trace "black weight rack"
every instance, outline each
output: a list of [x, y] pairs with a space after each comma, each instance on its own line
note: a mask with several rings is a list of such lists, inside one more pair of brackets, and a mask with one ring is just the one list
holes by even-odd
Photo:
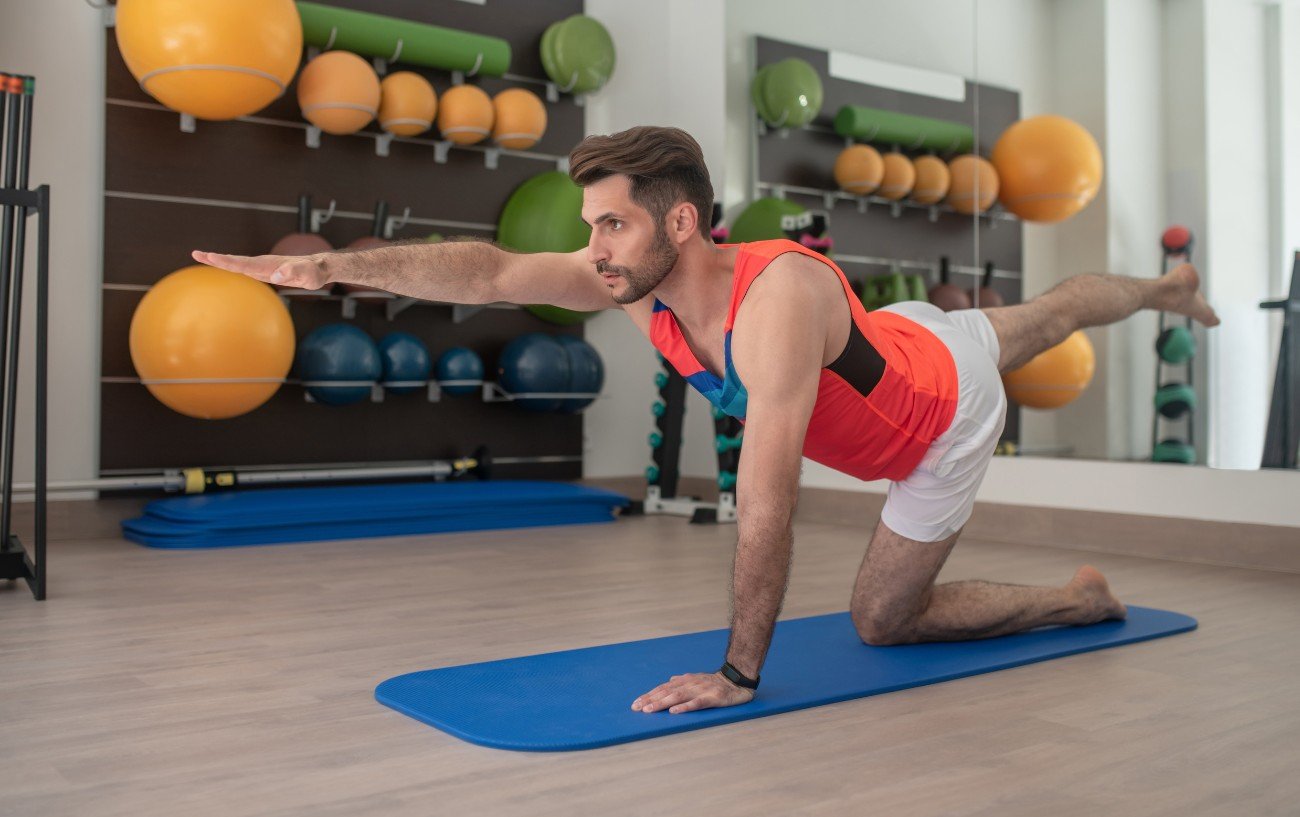
[[1297, 321], [1300, 317], [1300, 252], [1296, 252], [1294, 259], [1288, 298], [1261, 302], [1260, 309], [1283, 309], [1283, 327], [1261, 468], [1297, 468], [1300, 448], [1300, 326]]
[[[3, 185], [0, 190], [0, 371], [3, 454], [0, 493], [0, 580], [25, 580], [37, 601], [46, 597], [47, 474], [48, 274], [50, 214], [50, 192], [47, 184], [28, 190], [35, 78], [23, 75], [0, 74], [4, 92], [0, 97], [0, 115], [4, 122], [0, 145], [0, 159], [3, 163]], [[37, 218], [35, 332], [35, 365], [34, 474], [35, 522], [30, 551], [13, 531], [14, 449], [28, 218]]]

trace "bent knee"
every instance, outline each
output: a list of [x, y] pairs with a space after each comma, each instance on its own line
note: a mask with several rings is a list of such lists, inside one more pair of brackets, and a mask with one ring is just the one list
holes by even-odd
[[916, 629], [915, 622], [908, 617], [890, 614], [886, 611], [874, 610], [854, 611], [852, 618], [858, 635], [865, 644], [872, 646], [890, 646], [911, 643], [915, 640]]

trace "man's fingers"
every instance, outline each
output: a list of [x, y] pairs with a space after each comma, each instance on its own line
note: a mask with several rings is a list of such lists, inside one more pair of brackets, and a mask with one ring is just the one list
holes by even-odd
[[254, 274], [260, 272], [268, 274], [276, 268], [282, 259], [277, 256], [266, 256], [254, 257], [195, 251], [193, 257], [202, 263], [230, 271], [248, 274]]
[[719, 705], [719, 701], [708, 696], [704, 695], [692, 699], [680, 704], [673, 706], [669, 709], [670, 714], [678, 714], [716, 706]]

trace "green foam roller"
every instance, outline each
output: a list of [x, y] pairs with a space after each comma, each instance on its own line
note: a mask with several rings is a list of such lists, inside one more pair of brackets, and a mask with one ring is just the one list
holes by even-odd
[[500, 77], [509, 70], [512, 55], [509, 43], [503, 39], [387, 16], [334, 7], [312, 2], [298, 2], [297, 7], [302, 21], [304, 41], [309, 45], [328, 50], [344, 50], [405, 64]]
[[847, 105], [840, 108], [834, 120], [834, 128], [839, 135], [865, 142], [892, 144], [911, 150], [927, 149], [943, 153], [965, 153], [971, 151], [974, 143], [973, 128], [963, 124], [862, 106]]

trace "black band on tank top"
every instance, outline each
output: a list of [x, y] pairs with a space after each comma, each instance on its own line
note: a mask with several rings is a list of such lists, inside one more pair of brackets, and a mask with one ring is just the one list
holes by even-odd
[[837, 359], [825, 368], [837, 374], [864, 397], [870, 394], [883, 376], [886, 363], [879, 353], [862, 334], [856, 322], [851, 319], [849, 338], [843, 351]]

